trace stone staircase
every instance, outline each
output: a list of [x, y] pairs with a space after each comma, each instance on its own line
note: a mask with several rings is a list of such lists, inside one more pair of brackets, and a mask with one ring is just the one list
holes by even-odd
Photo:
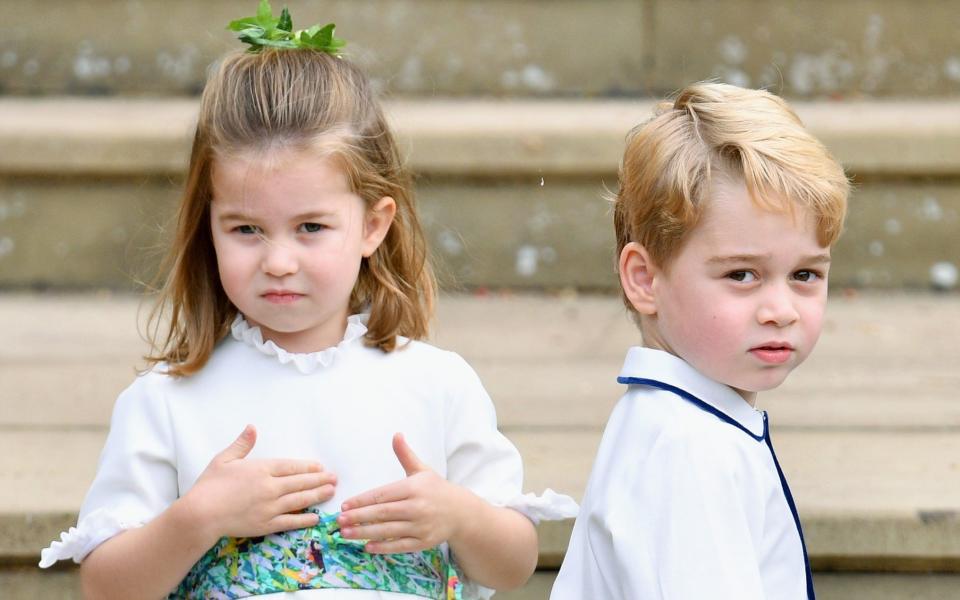
[[[820, 599], [960, 599], [960, 403], [960, 296], [955, 292], [960, 249], [960, 62], [955, 42], [960, 16], [950, 2], [888, 0], [848, 3], [663, 0], [538, 1], [481, 0], [296, 0], [288, 3], [296, 26], [329, 19], [351, 43], [351, 53], [388, 95], [386, 106], [417, 178], [421, 210], [445, 286], [435, 335], [436, 343], [460, 352], [476, 367], [495, 401], [503, 428], [524, 454], [530, 491], [549, 486], [580, 497], [606, 415], [621, 391], [613, 379], [625, 349], [638, 339], [613, 294], [613, 238], [604, 191], [614, 187], [625, 131], [649, 115], [655, 98], [701, 78], [772, 88], [790, 98], [801, 117], [840, 159], [856, 184], [846, 232], [834, 252], [830, 320], [817, 352], [786, 386], [762, 398], [804, 521]], [[45, 3], [36, 9], [0, 0], [2, 14], [17, 15], [0, 58], [0, 323], [8, 337], [0, 352], [0, 596], [13, 599], [78, 598], [75, 568], [37, 571], [38, 549], [71, 523], [92, 475], [116, 393], [128, 383], [144, 347], [136, 332], [138, 300], [130, 293], [153, 276], [182, 180], [199, 91], [209, 62], [236, 44], [221, 25], [254, 10], [255, 1], [208, 0], [199, 15], [196, 2], [115, 0]], [[496, 597], [517, 600], [545, 599], [569, 537], [570, 522], [541, 526], [541, 569], [525, 589]]]
[[[956, 599], [960, 584], [960, 435], [960, 415], [955, 392], [960, 382], [956, 343], [960, 330], [960, 301], [946, 294], [841, 294], [831, 300], [826, 327], [817, 352], [779, 389], [761, 396], [759, 405], [770, 413], [778, 453], [796, 497], [821, 599]], [[128, 384], [145, 348], [135, 329], [142, 300], [129, 294], [7, 294], [0, 296], [0, 316], [8, 343], [0, 347], [0, 407], [0, 586], [6, 598], [77, 598], [75, 569], [67, 568], [43, 574], [35, 566], [39, 549], [76, 521], [76, 511], [92, 477], [116, 394]], [[554, 489], [580, 498], [608, 412], [622, 391], [614, 380], [626, 347], [637, 343], [637, 335], [615, 296], [563, 294], [443, 296], [432, 340], [463, 355], [477, 370], [495, 402], [501, 427], [525, 456], [526, 490]], [[540, 525], [541, 569], [526, 588], [502, 596], [515, 600], [544, 599], [567, 544], [572, 521]]]
[[[413, 169], [417, 172], [421, 212], [448, 286], [612, 290], [613, 238], [604, 190], [616, 188], [616, 171], [626, 130], [650, 114], [652, 100], [465, 100], [405, 99], [386, 104]], [[7, 98], [0, 101], [0, 287], [100, 287], [129, 289], [152, 274], [178, 196], [196, 110], [195, 99], [64, 98]], [[960, 241], [960, 102], [939, 100], [889, 102], [797, 101], [798, 113], [842, 161], [855, 182], [847, 230], [837, 246], [831, 276], [836, 287], [905, 288], [955, 287]]]

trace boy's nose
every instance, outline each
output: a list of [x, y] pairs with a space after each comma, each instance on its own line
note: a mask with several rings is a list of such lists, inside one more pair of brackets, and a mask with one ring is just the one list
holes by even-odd
[[781, 327], [787, 326], [797, 321], [800, 316], [794, 304], [792, 296], [788, 290], [778, 288], [771, 291], [765, 295], [759, 308], [757, 316], [758, 320], [761, 324], [771, 324]]
[[278, 277], [293, 274], [298, 271], [298, 262], [295, 251], [285, 244], [271, 241], [267, 241], [264, 245], [264, 255], [262, 259], [261, 267], [264, 272], [270, 275]]

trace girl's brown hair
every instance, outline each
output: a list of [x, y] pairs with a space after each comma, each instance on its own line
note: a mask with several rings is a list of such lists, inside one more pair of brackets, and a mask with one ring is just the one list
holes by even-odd
[[222, 288], [211, 234], [210, 205], [212, 198], [211, 171], [215, 160], [227, 160], [240, 154], [279, 148], [322, 152], [335, 158], [346, 173], [352, 189], [370, 207], [386, 195], [395, 199], [397, 211], [386, 238], [373, 255], [364, 259], [348, 305], [351, 313], [370, 308], [366, 344], [389, 352], [397, 347], [397, 335], [413, 339], [425, 338], [433, 309], [436, 285], [428, 259], [425, 239], [416, 212], [411, 177], [402, 164], [396, 143], [369, 82], [363, 73], [349, 61], [317, 50], [264, 50], [259, 53], [237, 52], [226, 56], [210, 78], [204, 91], [182, 201], [179, 209], [173, 242], [159, 276], [165, 277], [158, 302], [150, 316], [149, 334], [154, 352], [146, 358], [151, 365], [165, 361], [168, 373], [185, 377], [203, 368], [218, 341], [226, 335], [237, 312]]

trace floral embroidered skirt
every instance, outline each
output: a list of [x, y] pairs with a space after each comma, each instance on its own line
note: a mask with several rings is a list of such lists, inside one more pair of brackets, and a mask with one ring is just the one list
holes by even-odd
[[311, 528], [288, 531], [255, 538], [223, 538], [197, 562], [169, 599], [225, 600], [288, 591], [333, 588], [374, 590], [404, 593], [436, 600], [461, 600], [461, 586], [455, 568], [439, 547], [413, 553], [387, 554], [369, 554], [364, 549], [365, 541], [342, 539], [336, 520], [338, 513], [324, 513], [312, 510], [321, 517], [319, 524]]

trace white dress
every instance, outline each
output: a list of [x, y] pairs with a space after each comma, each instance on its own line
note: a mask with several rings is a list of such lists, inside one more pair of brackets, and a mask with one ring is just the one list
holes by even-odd
[[[148, 522], [191, 488], [214, 455], [229, 445], [249, 422], [257, 427], [258, 437], [251, 458], [298, 458], [316, 460], [338, 476], [335, 497], [315, 507], [321, 512], [336, 513], [343, 501], [359, 493], [402, 479], [405, 475], [391, 448], [392, 435], [401, 431], [417, 456], [443, 477], [470, 490], [495, 505], [515, 508], [533, 519], [569, 516], [571, 500], [549, 492], [542, 497], [521, 494], [522, 464], [517, 450], [497, 429], [494, 408], [474, 371], [456, 354], [416, 341], [390, 354], [363, 345], [366, 315], [350, 316], [343, 341], [337, 346], [312, 354], [292, 354], [263, 339], [260, 331], [238, 317], [229, 336], [218, 345], [205, 368], [193, 376], [177, 379], [163, 374], [161, 367], [138, 378], [118, 398], [96, 476], [81, 508], [78, 525], [42, 552], [41, 567], [66, 558], [79, 562], [102, 542], [124, 530]], [[360, 590], [321, 589], [300, 591], [283, 598], [348, 598], [352, 600], [412, 598], [405, 594]], [[464, 597], [488, 597], [492, 591], [467, 584]]]
[[793, 501], [772, 450], [765, 413], [758, 412], [731, 388], [707, 378], [676, 356], [653, 349], [631, 348], [618, 381], [630, 385], [608, 421], [564, 562], [554, 585], [551, 600], [585, 599], [702, 600], [813, 600], [813, 590], [802, 534]]

